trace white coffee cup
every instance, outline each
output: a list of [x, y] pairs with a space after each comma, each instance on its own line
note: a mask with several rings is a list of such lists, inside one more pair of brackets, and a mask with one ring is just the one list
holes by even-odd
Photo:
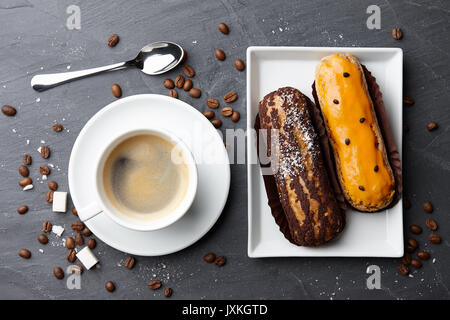
[[[159, 128], [136, 128], [126, 132], [122, 132], [116, 136], [112, 136], [109, 141], [105, 143], [105, 147], [100, 153], [95, 162], [95, 176], [92, 177], [96, 192], [95, 197], [96, 200], [87, 206], [82, 208], [77, 208], [80, 217], [83, 217], [83, 221], [89, 220], [99, 214], [106, 214], [118, 224], [130, 229], [140, 231], [152, 231], [164, 228], [178, 221], [190, 208], [196, 195], [198, 178], [196, 163], [191, 152], [185, 143], [175, 135], [166, 130]], [[105, 193], [103, 182], [103, 171], [106, 160], [114, 148], [127, 139], [136, 136], [144, 134], [154, 135], [164, 139], [172, 143], [181, 153], [183, 160], [188, 168], [189, 178], [186, 194], [177, 207], [170, 213], [159, 219], [151, 220], [140, 220], [134, 219], [120, 212], [108, 199]]]

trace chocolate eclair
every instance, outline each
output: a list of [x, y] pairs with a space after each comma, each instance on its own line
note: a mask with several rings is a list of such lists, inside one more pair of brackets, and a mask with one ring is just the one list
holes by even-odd
[[[277, 199], [273, 199], [268, 192], [270, 205], [275, 218], [282, 231], [286, 229], [279, 220], [286, 219], [289, 235], [284, 234], [292, 243], [302, 246], [317, 246], [325, 243], [335, 238], [343, 229], [345, 225], [345, 212], [339, 206], [329, 179], [318, 137], [313, 124], [310, 112], [312, 102], [297, 89], [290, 87], [284, 87], [268, 94], [259, 104], [260, 129], [277, 130], [277, 143], [267, 143], [268, 155], [276, 158], [278, 165], [272, 169], [278, 195]], [[283, 217], [277, 217], [273, 210], [278, 210], [275, 205], [277, 200], [281, 203]], [[270, 187], [265, 177], [266, 189]]]

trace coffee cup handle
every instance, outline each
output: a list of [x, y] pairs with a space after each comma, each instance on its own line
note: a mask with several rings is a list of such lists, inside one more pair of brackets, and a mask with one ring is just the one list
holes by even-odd
[[86, 221], [96, 216], [102, 212], [104, 211], [102, 210], [98, 204], [94, 202], [89, 205], [85, 207], [81, 208], [82, 209], [77, 211], [79, 211], [79, 216], [80, 216], [82, 221]]

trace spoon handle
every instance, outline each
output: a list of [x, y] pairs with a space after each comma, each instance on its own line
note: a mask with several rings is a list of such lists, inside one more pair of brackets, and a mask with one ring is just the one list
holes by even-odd
[[31, 80], [31, 85], [34, 90], [41, 92], [64, 83], [70, 82], [70, 81], [82, 78], [104, 72], [109, 71], [121, 69], [126, 67], [131, 64], [128, 62], [122, 62], [106, 66], [88, 69], [84, 70], [76, 71], [61, 73], [49, 74], [35, 75]]

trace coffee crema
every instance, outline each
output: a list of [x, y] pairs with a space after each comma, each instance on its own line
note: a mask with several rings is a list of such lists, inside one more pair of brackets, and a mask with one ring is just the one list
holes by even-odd
[[[148, 134], [142, 134], [126, 139], [114, 148], [107, 158], [103, 170], [103, 184], [105, 193], [108, 199], [115, 208], [124, 215], [134, 219], [147, 221], [159, 219], [171, 214], [180, 204], [186, 195], [189, 183], [189, 170], [182, 153], [173, 143], [156, 135]], [[177, 161], [172, 161], [174, 156]]]

